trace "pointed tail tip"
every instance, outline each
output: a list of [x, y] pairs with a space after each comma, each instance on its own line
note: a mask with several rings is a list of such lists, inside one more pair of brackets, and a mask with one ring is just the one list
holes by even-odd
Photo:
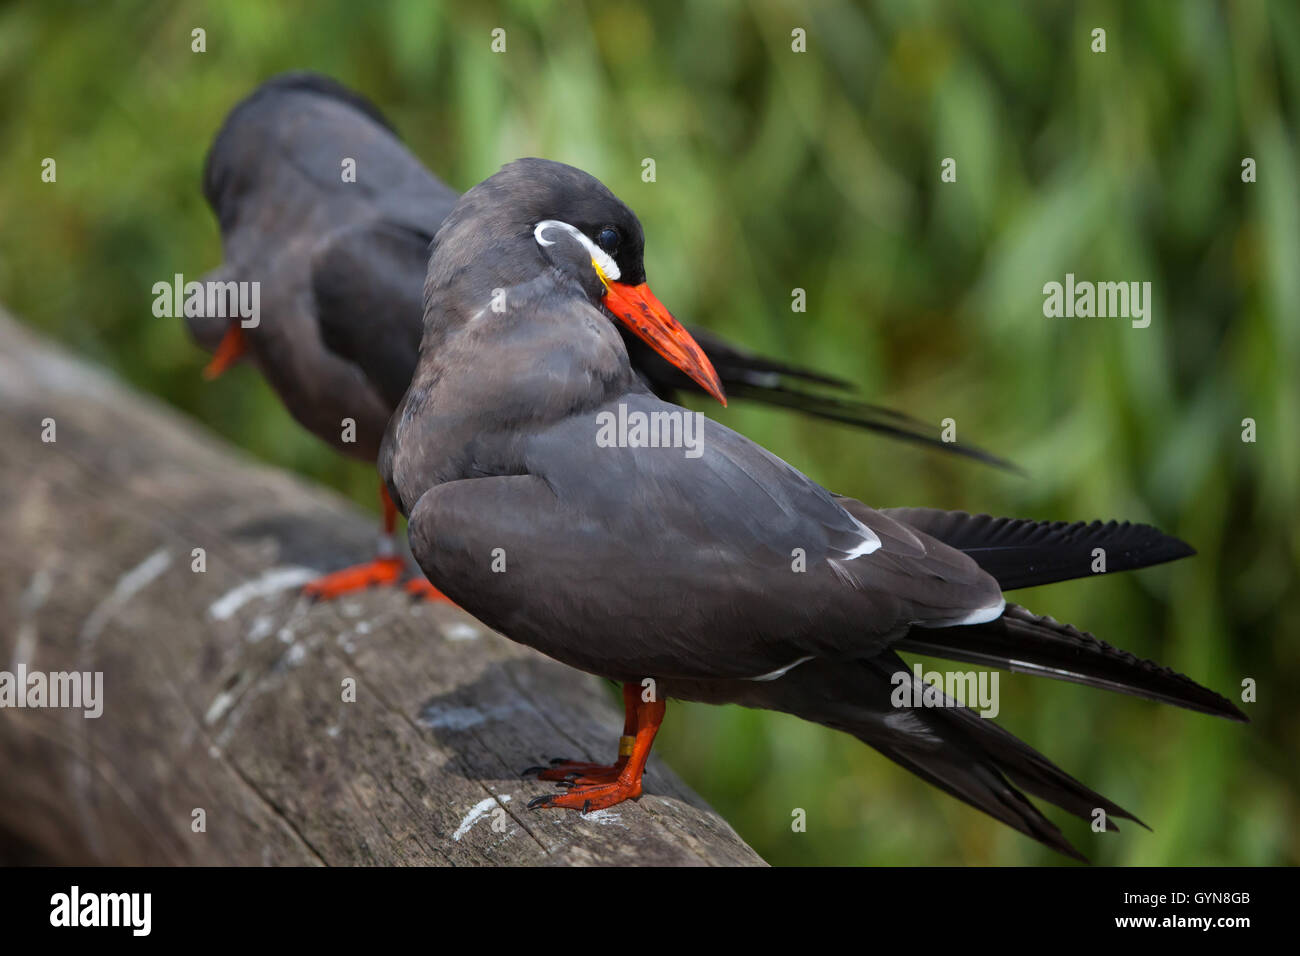
[[[1109, 816], [1117, 817], [1132, 822], [1141, 827], [1149, 832], [1153, 832], [1151, 827], [1135, 815], [1121, 808], [1116, 807], [1117, 812], [1113, 812]], [[1117, 823], [1114, 827], [1116, 832], [1120, 831]]]
[[1193, 704], [1174, 701], [1181, 706], [1212, 716], [1243, 724], [1251, 724], [1251, 718], [1235, 703], [1230, 699], [1206, 688], [1201, 688], [1205, 692], [1201, 699]]
[[1187, 696], [1180, 696], [1164, 698], [1156, 698], [1166, 703], [1199, 713], [1243, 724], [1251, 724], [1251, 718], [1229, 699], [1198, 685], [1194, 685], [1195, 689], [1201, 692]]
[[1062, 836], [1058, 842], [1049, 845], [1054, 849], [1066, 856], [1076, 861], [1085, 865], [1091, 865], [1091, 860], [1066, 839]]
[[[998, 469], [1021, 479], [1028, 479], [1032, 476], [1029, 471], [1012, 461], [1001, 457], [974, 445], [965, 445], [954, 443], [930, 442], [943, 450]], [[923, 437], [916, 440], [926, 441]]]
[[1217, 715], [1237, 723], [1248, 724], [1252, 723], [1251, 718], [1242, 710], [1230, 701], [1225, 699], [1225, 707], [1222, 712]]

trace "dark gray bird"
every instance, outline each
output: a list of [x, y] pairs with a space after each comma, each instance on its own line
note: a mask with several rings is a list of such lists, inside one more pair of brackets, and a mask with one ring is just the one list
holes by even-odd
[[[411, 382], [423, 329], [422, 291], [431, 239], [459, 197], [412, 156], [374, 105], [326, 77], [289, 73], [266, 82], [232, 110], [211, 146], [204, 176], [204, 192], [220, 223], [225, 262], [209, 279], [260, 282], [261, 323], [251, 330], [218, 317], [186, 317], [195, 340], [216, 354], [206, 373], [213, 377], [242, 356], [250, 357], [299, 423], [343, 453], [373, 463], [389, 416]], [[781, 362], [755, 357], [704, 331], [694, 334], [731, 395], [873, 430], [1000, 465], [1007, 464], [973, 446], [941, 442], [936, 429], [893, 411], [826, 393], [847, 387], [845, 382]], [[559, 211], [573, 221], [583, 221], [586, 208], [612, 211], [607, 224], [626, 231], [625, 260], [630, 286], [644, 282], [640, 224], [596, 179], [572, 172], [587, 187], [571, 193], [572, 207]], [[628, 331], [623, 335], [636, 374], [662, 397], [701, 388]], [[308, 588], [326, 597], [369, 584], [396, 581], [402, 562], [383, 553], [377, 561], [330, 575]], [[344, 181], [343, 160], [355, 161], [355, 181]], [[392, 531], [394, 515], [386, 500], [386, 529]], [[502, 281], [522, 275], [507, 271]]]
[[640, 236], [612, 197], [596, 197], [567, 166], [522, 159], [469, 191], [446, 218], [433, 244], [425, 290], [425, 331], [414, 379], [388, 426], [378, 464], [395, 501], [408, 518], [412, 552], [433, 584], [485, 623], [559, 661], [624, 685], [626, 714], [618, 761], [608, 766], [562, 760], [540, 774], [569, 788], [530, 805], [595, 810], [641, 795], [641, 774], [669, 697], [779, 710], [850, 733], [943, 790], [1065, 854], [1079, 854], [1024, 794], [1035, 795], [1088, 820], [1102, 808], [1109, 828], [1130, 815], [988, 720], [943, 695], [917, 688], [898, 651], [915, 651], [1115, 690], [1237, 720], [1246, 718], [1231, 702], [1182, 676], [1004, 601], [1003, 590], [1090, 575], [1094, 548], [1105, 548], [1111, 570], [1146, 566], [1193, 553], [1183, 542], [1141, 525], [1040, 523], [919, 509], [878, 510], [828, 491], [737, 432], [658, 398], [632, 366], [620, 323], [720, 399], [719, 376], [682, 326], [656, 300], [629, 303], [626, 284], [639, 282]]

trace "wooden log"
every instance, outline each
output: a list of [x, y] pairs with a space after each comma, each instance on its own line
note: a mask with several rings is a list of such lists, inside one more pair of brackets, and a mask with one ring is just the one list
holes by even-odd
[[525, 809], [530, 798], [553, 788], [519, 773], [552, 757], [612, 760], [622, 719], [608, 686], [505, 640], [455, 608], [417, 603], [391, 588], [332, 603], [309, 604], [298, 591], [309, 575], [366, 559], [374, 552], [375, 524], [336, 496], [285, 473], [251, 462], [173, 411], [57, 350], [0, 313], [0, 621], [0, 673], [57, 673], [102, 674], [101, 716], [87, 718], [84, 707], [0, 708], [0, 863], [101, 864], [469, 864], [760, 864], [759, 856], [664, 766], [652, 758], [642, 800], [593, 814]]

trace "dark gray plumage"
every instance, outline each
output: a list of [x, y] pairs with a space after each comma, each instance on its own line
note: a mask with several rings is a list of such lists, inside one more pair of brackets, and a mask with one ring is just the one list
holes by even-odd
[[[1074, 555], [1076, 541], [1120, 532], [1012, 524], [925, 511], [883, 512], [829, 492], [749, 440], [706, 418], [700, 457], [686, 457], [682, 448], [604, 447], [597, 440], [604, 413], [682, 414], [635, 375], [588, 250], [590, 225], [574, 223], [581, 234], [540, 245], [532, 229], [551, 214], [549, 194], [568, 173], [522, 160], [466, 194], [435, 237], [426, 285], [426, 337], [414, 378], [386, 433], [379, 466], [408, 523], [413, 553], [432, 582], [482, 621], [562, 662], [636, 688], [649, 677], [663, 696], [780, 710], [850, 733], [944, 790], [1062, 852], [1078, 855], [1022, 790], [1088, 819], [1098, 806], [1114, 818], [1134, 818], [998, 727], [964, 708], [897, 708], [890, 701], [897, 679], [911, 680], [895, 649], [910, 645], [960, 658], [968, 645], [981, 663], [1025, 662], [1033, 672], [1153, 698], [1235, 719], [1245, 719], [1231, 703], [1190, 681], [1004, 602], [1000, 580], [1017, 581], [1016, 560], [1035, 562], [1033, 584], [1080, 576], [1076, 560], [1045, 561], [1054, 546]], [[662, 713], [635, 707], [629, 695], [630, 756], [609, 768], [565, 764], [542, 775], [578, 777], [578, 787], [543, 801], [552, 806], [597, 807], [640, 794], [640, 770]], [[1154, 532], [1125, 554], [1129, 568], [1171, 558], [1171, 539]], [[491, 290], [505, 287], [505, 311], [490, 310]]]
[[[261, 325], [244, 333], [253, 360], [298, 422], [343, 453], [373, 462], [390, 411], [409, 379], [418, 342], [419, 287], [410, 282], [411, 269], [423, 269], [431, 236], [459, 196], [437, 180], [402, 146], [377, 110], [336, 82], [311, 74], [288, 74], [266, 82], [232, 111], [212, 144], [204, 175], [204, 193], [220, 222], [225, 260], [220, 277], [261, 282]], [[224, 320], [188, 319], [195, 340], [211, 348], [226, 330]], [[364, 370], [347, 351], [348, 336], [369, 346], [373, 368]], [[356, 160], [356, 182], [343, 182], [342, 159]], [[342, 441], [342, 420], [356, 421], [356, 442]]]

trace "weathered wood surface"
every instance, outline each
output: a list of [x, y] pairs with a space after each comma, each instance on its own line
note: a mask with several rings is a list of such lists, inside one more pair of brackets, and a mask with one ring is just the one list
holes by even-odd
[[[756, 864], [762, 860], [661, 764], [652, 759], [642, 800], [585, 817], [571, 811], [527, 811], [526, 803], [552, 786], [519, 776], [520, 769], [558, 756], [610, 760], [622, 720], [601, 683], [513, 644], [452, 608], [415, 604], [397, 591], [373, 591], [337, 604], [308, 604], [297, 593], [309, 570], [338, 568], [372, 554], [375, 525], [336, 496], [246, 459], [177, 414], [44, 343], [0, 315], [0, 671], [102, 671], [105, 704], [98, 720], [67, 709], [0, 709], [0, 862], [148, 864]], [[343, 680], [356, 678], [356, 703], [343, 703]], [[56, 442], [41, 441], [43, 419], [55, 420]], [[191, 570], [195, 547], [206, 552], [206, 572]], [[191, 828], [196, 807], [206, 814], [206, 833]]]

